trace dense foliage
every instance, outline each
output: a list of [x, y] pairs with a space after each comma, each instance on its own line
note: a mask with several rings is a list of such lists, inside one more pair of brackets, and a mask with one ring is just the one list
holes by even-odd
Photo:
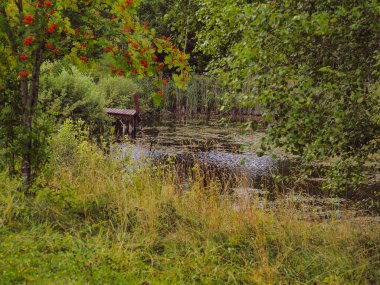
[[90, 126], [93, 131], [101, 129], [106, 125], [106, 116], [103, 111], [106, 106], [106, 96], [97, 86], [92, 77], [82, 73], [76, 68], [72, 66], [71, 71], [63, 71], [55, 77], [51, 72], [55, 65], [53, 64], [45, 64], [42, 68], [42, 73], [40, 85], [40, 96], [39, 100], [41, 109], [46, 113], [55, 118], [55, 124], [63, 123], [64, 120], [70, 118], [77, 121], [79, 119], [83, 120]]
[[219, 76], [230, 88], [230, 97], [237, 97], [244, 103], [260, 105], [264, 119], [268, 125], [266, 142], [263, 147], [270, 143], [284, 147], [289, 151], [300, 156], [308, 161], [336, 157], [338, 161], [334, 168], [336, 187], [341, 189], [347, 184], [358, 184], [363, 176], [358, 174], [369, 155], [379, 151], [379, 139], [380, 124], [378, 115], [380, 110], [379, 78], [380, 64], [380, 4], [377, 0], [343, 1], [313, 1], [276, 0], [270, 1], [221, 0], [201, 1], [197, 15], [202, 24], [202, 29], [198, 34], [198, 48], [213, 57], [209, 69]]
[[[196, 33], [202, 28], [200, 23], [195, 16], [198, 9], [198, 1], [180, 0], [142, 0], [138, 10], [139, 17], [143, 20], [148, 21], [156, 31], [158, 35], [169, 35], [175, 44], [183, 48], [185, 52], [190, 54], [189, 63], [195, 72], [200, 73], [204, 73], [207, 65], [210, 59], [208, 55], [196, 50], [197, 41], [196, 37]], [[152, 15], [154, 15], [154, 19], [152, 21]]]

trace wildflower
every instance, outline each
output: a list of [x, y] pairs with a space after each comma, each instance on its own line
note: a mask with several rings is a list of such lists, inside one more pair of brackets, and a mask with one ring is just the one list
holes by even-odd
[[46, 1], [45, 0], [44, 5], [48, 7], [51, 6], [52, 6], [53, 3], [50, 1]]

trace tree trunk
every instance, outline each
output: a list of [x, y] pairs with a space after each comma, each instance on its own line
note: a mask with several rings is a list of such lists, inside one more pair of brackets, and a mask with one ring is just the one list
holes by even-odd
[[[22, 110], [23, 135], [22, 142], [23, 147], [22, 168], [22, 174], [24, 179], [26, 190], [30, 188], [32, 180], [32, 165], [33, 143], [33, 138], [32, 134], [33, 130], [33, 118], [38, 100], [38, 94], [40, 70], [42, 64], [45, 41], [41, 40], [37, 49], [34, 54], [34, 63], [31, 78], [22, 78], [21, 82]], [[0, 8], [0, 14], [5, 20], [1, 23], [5, 25], [5, 32], [8, 38], [14, 59], [17, 59], [20, 55], [20, 48], [17, 43], [17, 34], [14, 33], [7, 20], [7, 13], [3, 4]], [[19, 0], [15, 3], [20, 13], [21, 20], [23, 12], [23, 1]]]
[[23, 175], [26, 190], [29, 190], [32, 182], [32, 163], [33, 141], [32, 137], [33, 127], [33, 118], [37, 104], [38, 98], [39, 80], [41, 64], [42, 64], [43, 43], [41, 43], [40, 48], [36, 51], [35, 55], [35, 59], [34, 68], [30, 80], [26, 78], [22, 79], [21, 84], [21, 89], [23, 108], [23, 112], [22, 117], [24, 137], [23, 142], [22, 176]]
[[31, 134], [32, 130], [31, 109], [29, 94], [28, 89], [28, 79], [26, 78], [21, 80], [21, 90], [23, 109], [22, 117], [23, 129], [23, 140], [22, 144], [23, 148], [22, 169], [22, 173], [24, 180], [26, 190], [29, 189], [31, 182], [31, 153], [32, 139]]

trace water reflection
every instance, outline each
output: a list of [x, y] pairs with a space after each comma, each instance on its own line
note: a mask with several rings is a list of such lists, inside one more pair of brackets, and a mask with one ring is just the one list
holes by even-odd
[[244, 154], [255, 154], [259, 149], [260, 141], [263, 136], [263, 132], [243, 132], [242, 128], [238, 125], [231, 125], [221, 124], [218, 119], [206, 120], [184, 119], [180, 120], [164, 119], [150, 125], [146, 125], [137, 135], [137, 142], [143, 146], [173, 153], [215, 151]]

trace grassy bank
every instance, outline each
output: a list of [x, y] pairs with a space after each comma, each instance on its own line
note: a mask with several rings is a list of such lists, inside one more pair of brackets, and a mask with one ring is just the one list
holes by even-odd
[[10, 179], [4, 174], [0, 178], [0, 284], [142, 284], [146, 282], [156, 284], [375, 284], [380, 279], [379, 264], [380, 248], [379, 225], [350, 219], [315, 221], [304, 220], [299, 212], [288, 205], [271, 210], [264, 210], [220, 192], [218, 182], [204, 188], [201, 177], [193, 179], [190, 191], [183, 193], [170, 169], [133, 168], [128, 160], [120, 161], [110, 159], [99, 149], [85, 141], [83, 134], [67, 123], [51, 141], [52, 155], [50, 162], [36, 182], [33, 197], [22, 195], [19, 190], [20, 182]]

